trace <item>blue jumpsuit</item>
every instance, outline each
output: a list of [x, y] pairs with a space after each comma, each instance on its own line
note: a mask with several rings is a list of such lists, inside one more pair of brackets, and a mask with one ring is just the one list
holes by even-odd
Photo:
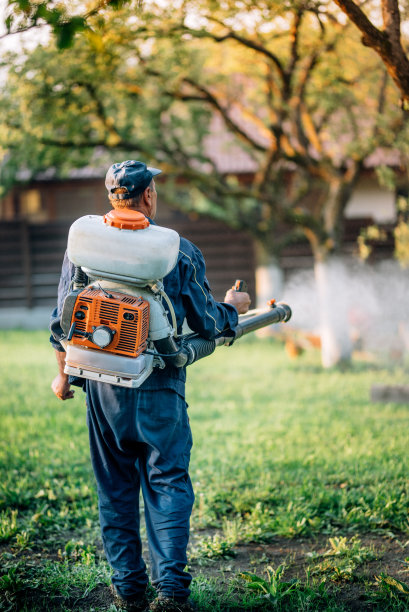
[[[139, 389], [131, 389], [88, 380], [72, 380], [72, 384], [83, 384], [86, 396], [91, 459], [97, 484], [101, 530], [105, 553], [113, 571], [112, 581], [119, 594], [126, 599], [140, 595], [145, 591], [148, 580], [145, 564], [141, 555], [141, 541], [139, 531], [139, 490], [143, 494], [146, 525], [151, 563], [151, 583], [164, 596], [182, 600], [188, 598], [191, 575], [184, 570], [187, 563], [186, 551], [189, 537], [189, 523], [194, 497], [188, 470], [192, 440], [185, 398], [186, 370], [168, 366], [162, 370], [156, 369]], [[165, 290], [174, 306], [179, 334], [185, 317], [191, 329], [208, 339], [217, 337], [221, 332], [237, 326], [238, 314], [234, 306], [214, 301], [206, 278], [204, 258], [198, 248], [182, 237], [176, 266], [164, 279]], [[69, 289], [74, 267], [65, 255], [58, 293], [58, 305], [52, 315], [52, 335], [50, 341], [57, 350], [63, 350], [58, 341], [58, 323], [64, 299]]]

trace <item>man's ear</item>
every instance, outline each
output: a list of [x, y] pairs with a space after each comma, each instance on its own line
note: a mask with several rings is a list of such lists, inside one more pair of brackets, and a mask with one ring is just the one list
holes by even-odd
[[143, 195], [143, 202], [147, 209], [148, 208], [150, 211], [152, 204], [152, 191], [149, 186], [144, 190]]

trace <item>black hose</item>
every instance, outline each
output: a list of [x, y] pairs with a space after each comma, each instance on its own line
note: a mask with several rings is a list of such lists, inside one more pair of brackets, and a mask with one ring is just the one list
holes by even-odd
[[216, 347], [216, 340], [208, 340], [199, 336], [189, 336], [181, 340], [180, 345], [171, 337], [155, 341], [154, 343], [159, 355], [164, 358], [165, 362], [175, 367], [184, 367], [190, 365], [200, 359], [213, 353]]
[[75, 266], [75, 271], [73, 279], [73, 285], [76, 289], [80, 288], [84, 288], [88, 283], [88, 278], [87, 276], [80, 266]]
[[198, 360], [210, 355], [215, 351], [216, 347], [216, 340], [208, 340], [204, 338], [198, 336], [191, 339], [188, 343], [190, 347], [194, 353], [194, 359], [190, 361], [186, 364], [189, 365], [197, 361]]
[[161, 354], [165, 360], [165, 362], [173, 366], [178, 368], [186, 366], [189, 359], [189, 353], [182, 344], [182, 346], [178, 345], [173, 337], [170, 337], [157, 340], [154, 343], [155, 347], [159, 354]]

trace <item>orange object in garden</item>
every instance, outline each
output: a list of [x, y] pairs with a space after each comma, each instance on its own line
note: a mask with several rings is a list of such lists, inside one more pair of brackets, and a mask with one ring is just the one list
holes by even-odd
[[78, 294], [72, 315], [70, 331], [67, 340], [73, 344], [132, 357], [136, 357], [145, 350], [149, 329], [149, 302], [139, 297], [91, 286]]
[[113, 209], [104, 215], [103, 219], [105, 224], [121, 229], [134, 230], [145, 229], [150, 226], [149, 220], [140, 212], [135, 210], [125, 209], [121, 210]]

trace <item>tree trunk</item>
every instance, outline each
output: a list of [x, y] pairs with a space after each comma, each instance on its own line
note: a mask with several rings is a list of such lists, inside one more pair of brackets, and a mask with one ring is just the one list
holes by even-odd
[[331, 258], [316, 258], [314, 267], [319, 307], [322, 364], [326, 369], [350, 361], [352, 347], [349, 332], [347, 305], [343, 288], [343, 282], [347, 282], [346, 276], [343, 272], [341, 263]]
[[[266, 308], [268, 301], [274, 298], [278, 301], [281, 299], [284, 286], [284, 277], [283, 272], [279, 265], [277, 258], [268, 254], [259, 245], [258, 254], [258, 260], [259, 264], [256, 269], [256, 302], [255, 306], [258, 308]], [[257, 336], [263, 336], [270, 335], [276, 326], [271, 326], [258, 330]]]
[[273, 298], [280, 300], [282, 295], [284, 283], [284, 278], [283, 273], [276, 259], [272, 258], [269, 262], [263, 265], [257, 266], [256, 273], [256, 308], [264, 308], [267, 306], [267, 302]]

